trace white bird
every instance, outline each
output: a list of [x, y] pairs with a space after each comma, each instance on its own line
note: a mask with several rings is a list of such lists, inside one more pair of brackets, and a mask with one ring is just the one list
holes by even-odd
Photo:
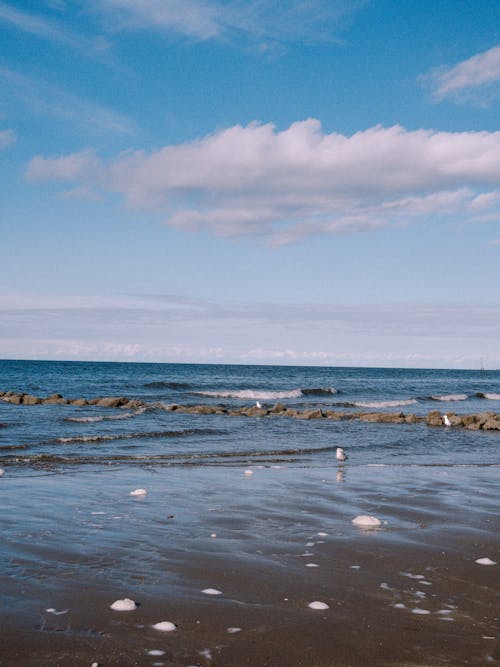
[[258, 401], [256, 401], [256, 403], [255, 407], [258, 408], [262, 408], [262, 406], [260, 402]]
[[348, 458], [344, 451], [341, 447], [337, 447], [336, 452], [336, 459], [340, 461], [344, 461], [348, 459]]
[[451, 425], [451, 424], [450, 420], [446, 414], [444, 414], [442, 420], [443, 418], [443, 422], [446, 427], [450, 427]]

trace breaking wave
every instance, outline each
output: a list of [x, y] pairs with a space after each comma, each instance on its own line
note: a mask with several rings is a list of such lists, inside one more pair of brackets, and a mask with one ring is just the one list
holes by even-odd
[[285, 391], [243, 390], [223, 391], [205, 391], [193, 392], [194, 394], [202, 396], [221, 398], [233, 398], [245, 400], [276, 400], [292, 398], [298, 398], [309, 395], [332, 395], [339, 392], [333, 388], [307, 388], [305, 389], [297, 389]]
[[487, 393], [479, 392], [474, 395], [478, 398], [482, 398], [492, 400], [500, 400], [500, 393]]
[[404, 400], [391, 400], [369, 401], [355, 401], [344, 405], [352, 407], [373, 408], [388, 408], [411, 405], [419, 402], [415, 399], [406, 399]]
[[463, 401], [468, 399], [468, 394], [450, 394], [448, 395], [433, 395], [429, 397], [430, 400], [447, 402], [456, 401]]

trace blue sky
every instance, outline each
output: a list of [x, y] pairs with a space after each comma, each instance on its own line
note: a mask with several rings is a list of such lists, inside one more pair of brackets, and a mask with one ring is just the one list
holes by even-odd
[[0, 264], [0, 358], [23, 358], [442, 367], [500, 367], [500, 131], [500, 6], [497, 1], [291, 0], [286, 3], [269, 0], [43, 0], [37, 2], [0, 0]]

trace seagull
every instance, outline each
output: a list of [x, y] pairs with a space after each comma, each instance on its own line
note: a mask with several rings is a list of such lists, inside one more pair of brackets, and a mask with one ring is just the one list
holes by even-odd
[[262, 408], [262, 406], [260, 402], [258, 401], [256, 401], [256, 403], [255, 407], [258, 408]]
[[442, 420], [443, 418], [443, 422], [446, 427], [450, 427], [451, 425], [451, 424], [450, 420], [446, 414], [444, 414]]
[[336, 459], [340, 461], [344, 461], [348, 459], [348, 458], [344, 451], [341, 447], [337, 447], [336, 452]]

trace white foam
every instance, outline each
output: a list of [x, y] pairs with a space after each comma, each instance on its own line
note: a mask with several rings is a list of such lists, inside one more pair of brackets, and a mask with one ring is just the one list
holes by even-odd
[[243, 629], [242, 628], [236, 627], [230, 627], [226, 629], [229, 634], [234, 634], [239, 632]]
[[402, 603], [396, 603], [392, 606], [395, 608], [400, 609], [405, 609], [406, 607], [406, 605]]
[[371, 529], [376, 528], [381, 526], [381, 521], [375, 517], [366, 515], [357, 515], [352, 521], [353, 524], [359, 527], [364, 528]]
[[431, 613], [429, 610], [419, 608], [415, 608], [411, 610], [412, 612], [412, 613], [420, 615], [427, 615]]
[[215, 533], [211, 533], [210, 536], [212, 538], [216, 538], [217, 536], [217, 534]]
[[176, 630], [176, 626], [174, 623], [167, 621], [163, 621], [155, 624], [152, 627], [157, 630], [163, 632], [171, 632]]
[[359, 565], [351, 565], [350, 568], [351, 569], [359, 570], [362, 567]]
[[329, 605], [323, 602], [319, 601], [314, 601], [310, 603], [309, 602], [308, 607], [314, 610], [325, 610], [329, 609]]
[[139, 488], [130, 492], [130, 495], [133, 496], [143, 496], [147, 495], [147, 490], [143, 488]]
[[207, 595], [222, 595], [222, 591], [212, 588], [209, 588], [202, 590], [202, 594], [203, 593]]
[[438, 610], [436, 613], [440, 615], [448, 615], [453, 613], [453, 610], [451, 609], [440, 609], [442, 610]]
[[292, 398], [298, 398], [303, 395], [300, 389], [288, 391], [264, 391], [246, 390], [224, 391], [216, 391], [196, 392], [196, 394], [204, 396], [224, 398], [234, 398], [248, 400], [270, 400]]
[[69, 609], [58, 611], [54, 608], [47, 608], [45, 611], [54, 615], [63, 615], [69, 612]]
[[165, 655], [165, 651], [161, 650], [153, 649], [147, 651], [147, 654], [153, 656], [161, 656]]
[[465, 394], [450, 394], [448, 395], [443, 395], [431, 396], [432, 399], [438, 401], [448, 402], [453, 401], [462, 401], [467, 400], [468, 396]]
[[249, 469], [248, 469], [244, 471], [244, 474], [248, 476], [249, 476], [253, 475], [253, 471]]
[[87, 416], [83, 417], [68, 417], [67, 416], [66, 421], [79, 423], [90, 423], [99, 422], [104, 420], [104, 416]]
[[425, 576], [420, 574], [415, 575], [415, 574], [410, 573], [406, 572], [400, 572], [400, 575], [411, 579], [417, 580], [421, 580], [425, 579]]
[[353, 405], [357, 407], [372, 408], [388, 408], [392, 407], [405, 406], [418, 403], [417, 399], [407, 399], [405, 400], [399, 400], [371, 401], [367, 402], [363, 401], [359, 401], [353, 402]]
[[328, 534], [325, 532], [318, 532], [317, 535], [321, 537], [326, 537]]
[[1, 468], [0, 469], [0, 476], [3, 476], [5, 471]]
[[491, 400], [500, 400], [500, 393], [484, 393], [484, 398]]
[[487, 557], [483, 557], [485, 558], [480, 558], [475, 560], [475, 561], [477, 564], [489, 566], [498, 564], [494, 561]]
[[379, 587], [385, 590], [392, 590], [392, 588], [386, 582], [382, 582]]
[[317, 543], [313, 542], [307, 542], [305, 546], [307, 547], [311, 547], [315, 545]]
[[315, 563], [309, 563], [305, 564], [305, 567], [314, 568], [320, 567], [319, 566], [319, 565]]
[[137, 606], [136, 602], [128, 598], [124, 598], [126, 599], [122, 599], [116, 600], [112, 605], [111, 603], [110, 608], [116, 611], [127, 611], [136, 610]]

